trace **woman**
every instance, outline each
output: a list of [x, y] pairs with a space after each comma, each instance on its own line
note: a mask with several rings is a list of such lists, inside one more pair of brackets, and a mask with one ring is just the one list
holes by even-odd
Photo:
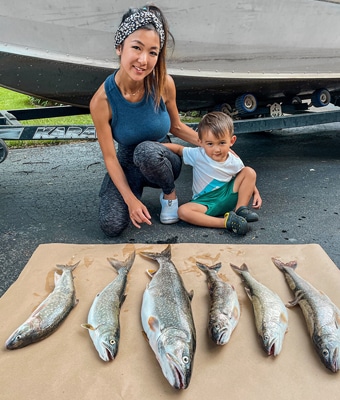
[[[176, 100], [176, 91], [174, 82], [166, 71], [166, 45], [170, 34], [167, 23], [161, 11], [155, 5], [138, 9], [131, 9], [124, 15], [115, 36], [115, 44], [116, 52], [120, 59], [120, 68], [107, 78], [94, 95], [90, 104], [90, 110], [107, 170], [100, 192], [100, 205], [99, 216], [101, 229], [109, 236], [118, 236], [128, 225], [130, 220], [139, 229], [142, 223], [151, 224], [151, 217], [147, 207], [140, 201], [144, 187], [148, 186], [162, 189], [160, 200], [162, 208], [160, 216], [161, 223], [170, 224], [178, 221], [177, 211], [178, 205], [174, 182], [181, 170], [181, 158], [159, 143], [168, 141], [168, 132], [192, 144], [198, 144], [196, 132], [180, 121]], [[118, 150], [115, 149], [114, 140], [118, 143]]]

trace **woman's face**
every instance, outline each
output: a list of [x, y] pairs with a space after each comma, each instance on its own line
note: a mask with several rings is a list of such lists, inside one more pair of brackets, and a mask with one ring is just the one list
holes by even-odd
[[153, 30], [147, 30], [142, 28], [135, 31], [125, 39], [123, 46], [121, 46], [117, 49], [117, 53], [120, 58], [120, 68], [126, 72], [132, 80], [137, 81], [143, 80], [148, 75], [152, 72], [158, 60], [158, 56], [160, 51], [160, 39], [158, 33]]

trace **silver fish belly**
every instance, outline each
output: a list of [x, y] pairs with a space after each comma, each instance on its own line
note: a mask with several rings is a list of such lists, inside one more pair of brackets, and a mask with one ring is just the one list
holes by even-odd
[[142, 252], [141, 255], [156, 260], [159, 264], [158, 270], [148, 272], [152, 278], [144, 292], [141, 310], [141, 314], [142, 326], [152, 348], [161, 367], [163, 374], [173, 388], [180, 389], [186, 389], [190, 383], [196, 346], [196, 334], [191, 307], [191, 301], [193, 293], [188, 293], [185, 288], [181, 277], [171, 259], [171, 249], [169, 245], [162, 253], [154, 253]]
[[97, 351], [101, 359], [105, 361], [109, 361], [114, 360], [117, 355], [118, 351], [120, 336], [120, 309], [126, 297], [125, 291], [127, 282], [127, 277], [135, 258], [135, 252], [132, 252], [126, 261], [122, 262], [112, 258], [107, 258], [119, 275], [103, 289], [95, 298], [89, 311], [87, 324], [81, 326], [88, 329], [90, 336]]
[[208, 326], [208, 331], [211, 338], [217, 345], [223, 345], [229, 342], [232, 333], [238, 324], [240, 317], [240, 307], [237, 294], [233, 286], [220, 278], [217, 273], [221, 267], [221, 263], [218, 263], [210, 267], [202, 263], [196, 262], [197, 267], [205, 273], [207, 277], [207, 281], [210, 298], [210, 306]]
[[44, 339], [53, 333], [65, 319], [73, 308], [78, 302], [76, 298], [72, 272], [79, 263], [72, 265], [57, 265], [57, 268], [63, 270], [61, 275], [56, 272], [54, 276], [55, 288], [48, 296], [35, 310], [25, 322], [13, 332], [6, 342], [6, 348], [11, 350], [21, 348]]
[[279, 296], [264, 285], [257, 281], [249, 272], [248, 267], [244, 264], [240, 267], [230, 264], [234, 271], [240, 274], [245, 284], [245, 290], [253, 305], [256, 329], [261, 338], [263, 347], [268, 355], [277, 356], [281, 351], [285, 334], [288, 328], [288, 313], [286, 308]]
[[319, 291], [308, 282], [299, 276], [295, 271], [297, 264], [295, 261], [284, 263], [278, 259], [272, 258], [273, 263], [283, 272], [289, 287], [293, 292], [295, 296], [294, 300], [290, 302], [290, 306], [299, 305], [306, 321], [308, 331], [312, 340], [314, 346], [321, 360], [325, 366], [333, 372], [337, 372], [340, 367], [340, 309], [331, 301], [327, 295]]

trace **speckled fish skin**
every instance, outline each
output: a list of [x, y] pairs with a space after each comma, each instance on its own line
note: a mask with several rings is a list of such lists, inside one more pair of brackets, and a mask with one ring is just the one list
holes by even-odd
[[11, 350], [21, 348], [33, 343], [40, 341], [51, 335], [57, 329], [77, 303], [72, 271], [78, 266], [79, 262], [73, 265], [57, 265], [58, 269], [63, 270], [61, 275], [56, 272], [54, 276], [55, 288], [48, 296], [35, 310], [25, 322], [13, 332], [6, 342], [6, 348]]
[[88, 314], [88, 323], [81, 326], [88, 329], [90, 336], [97, 351], [100, 357], [104, 361], [111, 361], [115, 359], [118, 352], [120, 336], [120, 313], [121, 307], [126, 297], [125, 293], [127, 282], [127, 277], [135, 258], [135, 252], [133, 251], [126, 260], [122, 262], [113, 258], [108, 258], [108, 260], [118, 273], [118, 276], [112, 281], [95, 297]]
[[279, 296], [264, 285], [257, 281], [250, 273], [246, 264], [242, 264], [240, 267], [230, 264], [234, 271], [240, 274], [245, 284], [245, 290], [252, 303], [254, 311], [256, 329], [261, 338], [264, 349], [268, 355], [278, 356], [281, 351], [285, 334], [288, 328], [288, 313], [284, 304]]
[[289, 286], [295, 295], [295, 299], [290, 302], [290, 306], [299, 305], [306, 321], [308, 331], [312, 340], [314, 346], [321, 360], [326, 367], [333, 372], [337, 372], [340, 367], [340, 309], [330, 300], [328, 296], [315, 288], [310, 283], [299, 276], [295, 271], [297, 264], [295, 260], [288, 263], [284, 263], [278, 259], [272, 258], [273, 263], [282, 271]]
[[208, 331], [211, 338], [217, 345], [224, 345], [229, 342], [232, 333], [238, 324], [240, 317], [240, 307], [238, 297], [235, 288], [230, 284], [222, 280], [217, 274], [223, 264], [219, 263], [212, 266], [208, 266], [202, 263], [196, 262], [197, 267], [205, 273], [207, 277], [207, 281], [210, 298], [210, 306], [208, 327]]
[[155, 260], [159, 263], [159, 267], [157, 271], [147, 271], [152, 278], [144, 292], [141, 310], [141, 318], [144, 331], [148, 338], [149, 343], [155, 354], [164, 375], [172, 387], [179, 389], [186, 389], [190, 383], [196, 346], [196, 334], [191, 306], [191, 300], [193, 296], [193, 291], [189, 294], [186, 290], [181, 277], [171, 259], [171, 248], [170, 245], [160, 253], [155, 253], [141, 252], [141, 255]]

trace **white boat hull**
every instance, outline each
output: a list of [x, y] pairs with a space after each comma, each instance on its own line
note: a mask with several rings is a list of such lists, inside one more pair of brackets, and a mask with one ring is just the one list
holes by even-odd
[[[160, 0], [155, 3], [165, 12], [176, 41], [174, 52], [168, 51], [168, 71], [176, 81], [179, 108], [184, 111], [191, 109], [211, 109], [222, 103], [232, 103], [242, 93], [253, 93], [261, 105], [271, 101], [291, 101], [292, 97], [309, 98], [316, 89], [328, 88], [334, 103], [340, 95], [340, 1], [296, 0], [241, 0], [236, 2], [187, 0], [177, 1]], [[92, 95], [100, 84], [118, 65], [113, 43], [114, 33], [126, 8], [126, 2], [121, 0], [75, 0], [71, 2], [46, 0], [20, 0], [2, 5], [0, 9], [0, 85], [22, 92], [68, 104], [87, 106]]]

